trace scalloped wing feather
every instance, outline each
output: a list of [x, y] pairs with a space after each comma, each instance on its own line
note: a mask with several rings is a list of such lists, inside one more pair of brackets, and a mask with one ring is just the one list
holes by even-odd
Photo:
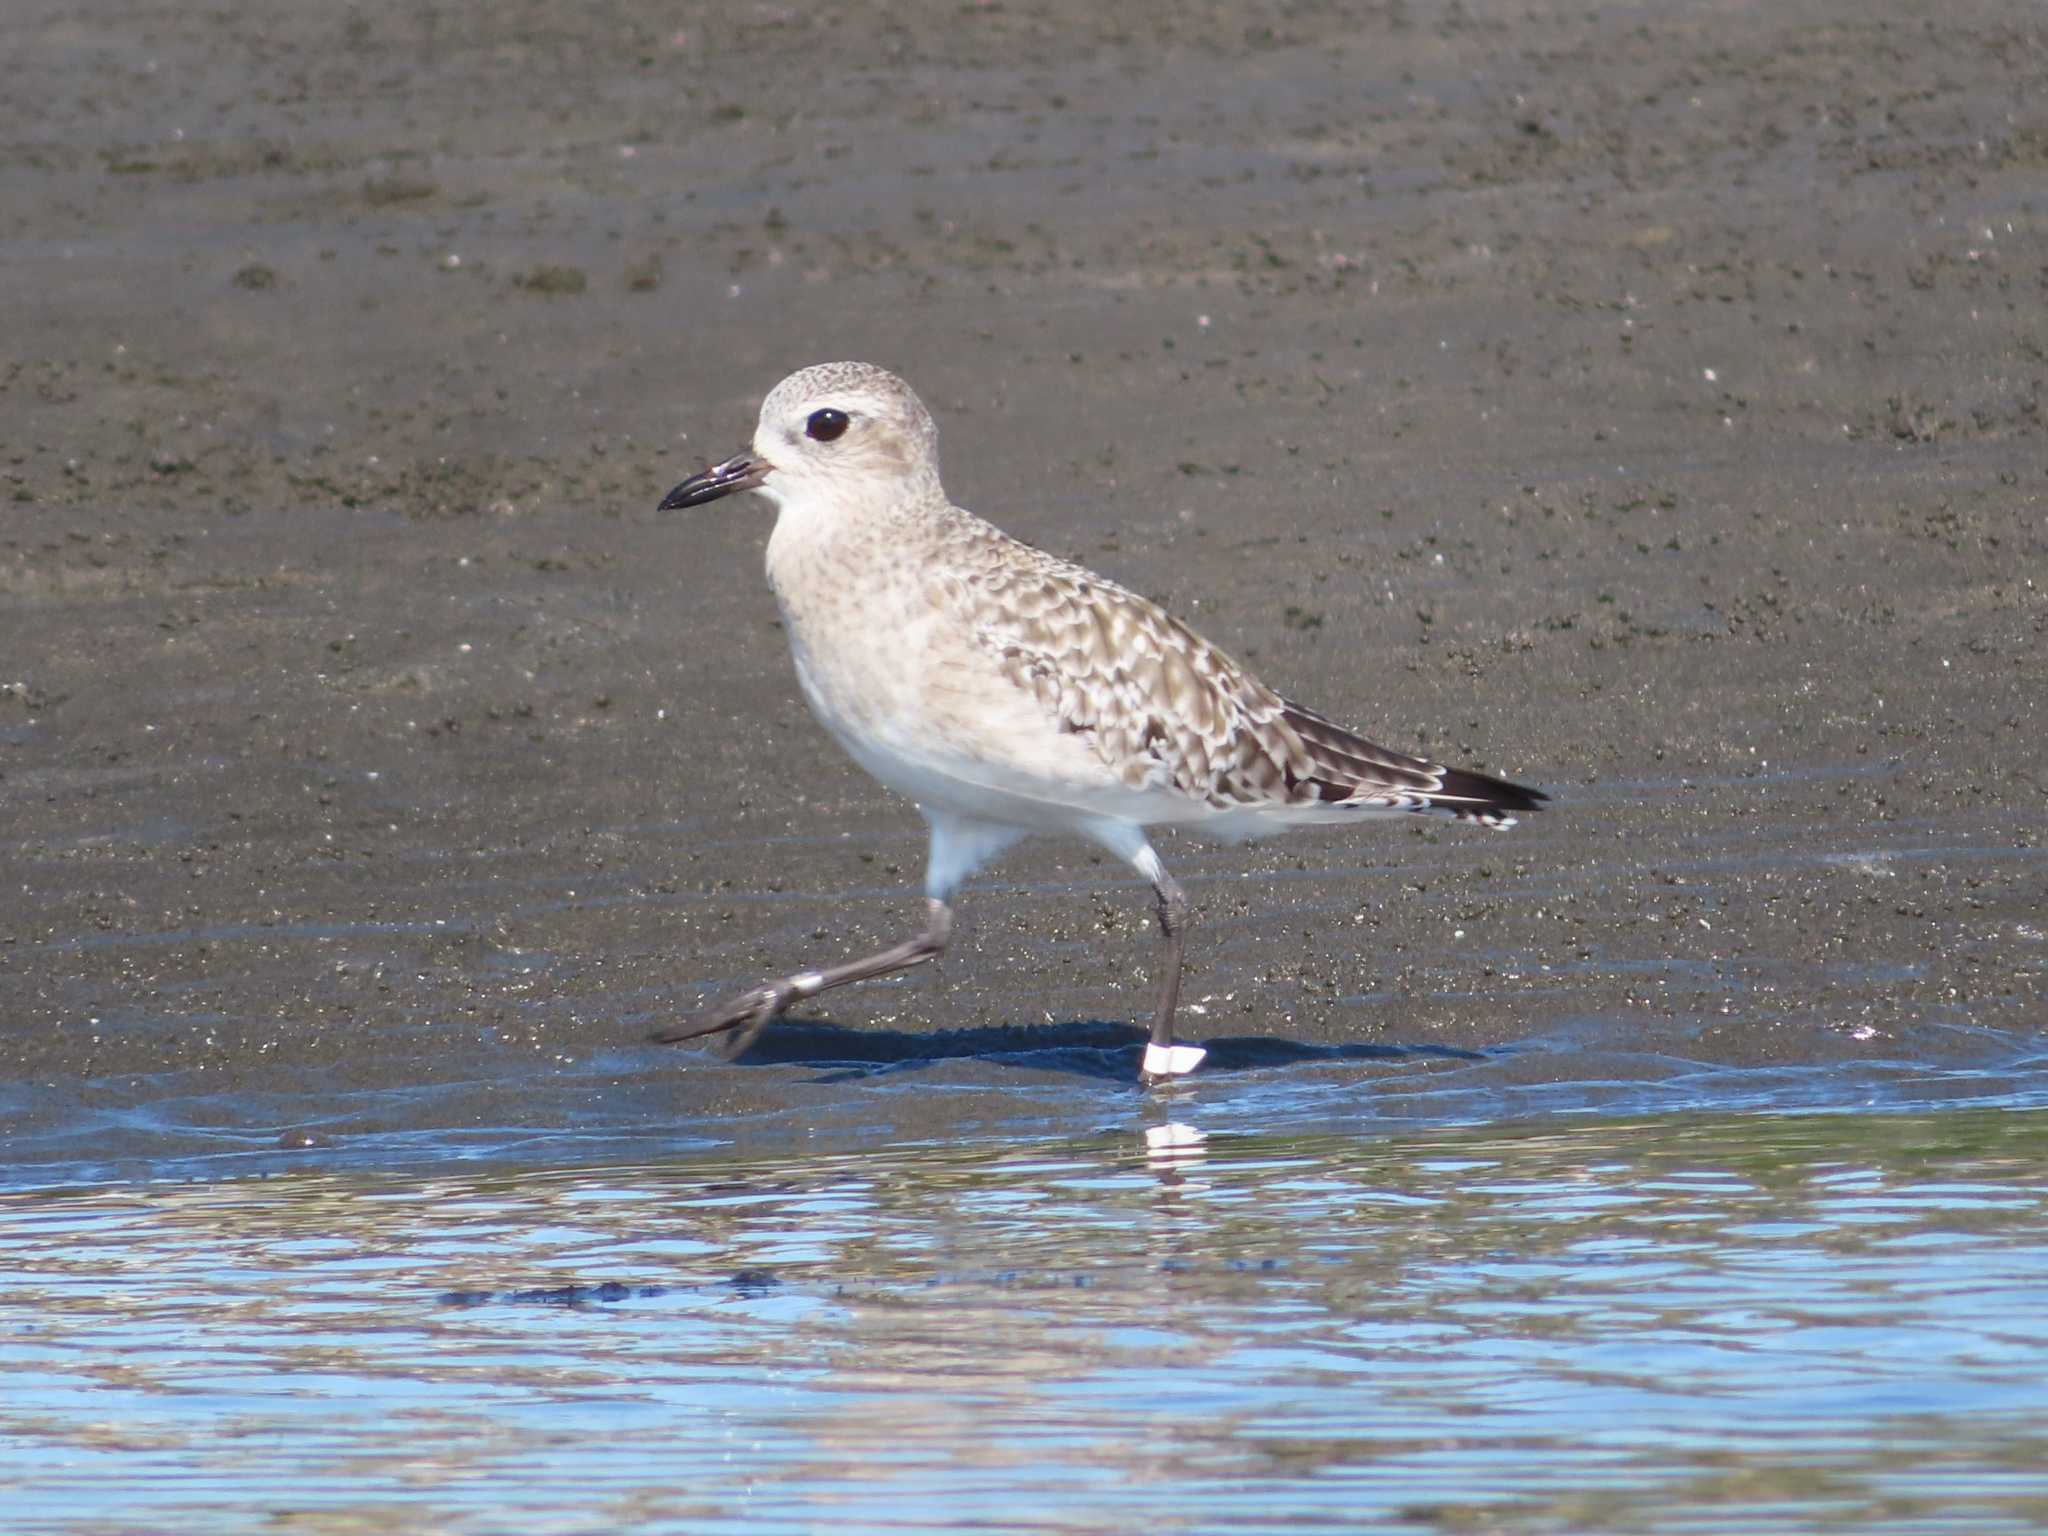
[[1541, 795], [1380, 747], [1317, 713], [1286, 701], [1223, 652], [1149, 600], [960, 513], [946, 540], [947, 591], [1004, 678], [1036, 698], [1058, 730], [1085, 738], [1104, 767], [1128, 790], [1173, 792], [1217, 812], [1437, 811], [1500, 826], [1512, 822], [1512, 810], [1534, 808]]

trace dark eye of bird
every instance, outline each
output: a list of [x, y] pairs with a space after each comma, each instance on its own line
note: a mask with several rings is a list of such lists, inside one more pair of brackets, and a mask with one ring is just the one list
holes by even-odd
[[849, 416], [844, 412], [834, 408], [822, 408], [809, 415], [806, 428], [807, 436], [822, 442], [834, 441], [844, 434], [849, 424]]

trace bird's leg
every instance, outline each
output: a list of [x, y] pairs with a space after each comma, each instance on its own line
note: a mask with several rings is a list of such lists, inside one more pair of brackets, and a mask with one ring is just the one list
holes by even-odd
[[743, 1052], [766, 1026], [796, 1002], [837, 987], [895, 972], [935, 959], [944, 951], [951, 931], [951, 910], [946, 902], [928, 898], [927, 926], [920, 935], [883, 951], [818, 971], [807, 971], [764, 984], [679, 1024], [656, 1032], [649, 1038], [668, 1044], [730, 1030], [737, 1031], [725, 1047], [731, 1056]]
[[1193, 1071], [1207, 1052], [1201, 1047], [1175, 1044], [1173, 1026], [1181, 982], [1189, 907], [1185, 894], [1153, 856], [1152, 861], [1157, 916], [1162, 938], [1160, 951], [1162, 972], [1150, 1038], [1144, 1054], [1140, 1080], [1148, 1084]]
[[1147, 1086], [1194, 1071], [1206, 1054], [1204, 1047], [1175, 1044], [1173, 1027], [1180, 986], [1189, 905], [1183, 891], [1168, 873], [1139, 826], [1126, 821], [1104, 820], [1082, 827], [1084, 834], [1128, 863], [1153, 886], [1162, 938], [1160, 951], [1161, 977], [1151, 1032], [1141, 1062], [1140, 1081]]
[[1173, 1042], [1173, 1022], [1176, 1011], [1184, 959], [1185, 931], [1188, 909], [1184, 892], [1167, 876], [1155, 889], [1158, 922], [1161, 935], [1162, 972], [1150, 1039], [1151, 1046], [1170, 1048]]

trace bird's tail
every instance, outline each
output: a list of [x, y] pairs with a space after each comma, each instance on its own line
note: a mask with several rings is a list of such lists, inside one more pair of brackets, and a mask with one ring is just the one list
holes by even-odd
[[1313, 766], [1310, 775], [1295, 786], [1331, 810], [1396, 811], [1445, 815], [1495, 828], [1512, 827], [1520, 814], [1541, 809], [1549, 798], [1544, 792], [1476, 771], [1447, 767], [1429, 760], [1383, 748], [1319, 714], [1288, 701], [1282, 718], [1298, 735]]
[[1440, 788], [1428, 794], [1428, 805], [1418, 808], [1501, 829], [1515, 824], [1520, 814], [1542, 810], [1550, 797], [1542, 791], [1468, 769], [1439, 768]]

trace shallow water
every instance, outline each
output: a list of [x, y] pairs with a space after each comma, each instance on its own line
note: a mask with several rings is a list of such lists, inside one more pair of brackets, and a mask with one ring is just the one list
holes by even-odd
[[1000, 1530], [2037, 1531], [2048, 1509], [2048, 1110], [1975, 1108], [1859, 1115], [1672, 1117], [1364, 1135], [1205, 1135], [1146, 1104], [1126, 1131], [1024, 1145], [922, 1146], [763, 1161], [396, 1176], [323, 1172], [204, 1183], [22, 1191], [0, 1197], [0, 1486], [16, 1530]]

